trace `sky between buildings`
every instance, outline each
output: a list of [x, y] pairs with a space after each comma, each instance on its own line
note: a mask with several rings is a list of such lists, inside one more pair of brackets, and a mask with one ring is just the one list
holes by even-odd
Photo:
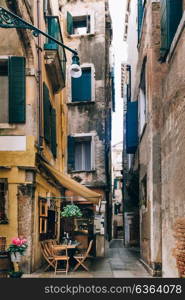
[[125, 7], [127, 0], [109, 0], [109, 6], [112, 20], [113, 32], [113, 39], [112, 43], [115, 60], [115, 93], [116, 111], [113, 115], [112, 122], [112, 145], [113, 145], [123, 140], [123, 100], [121, 97], [121, 62], [125, 62], [127, 58], [127, 52], [126, 43], [123, 41], [124, 29]]

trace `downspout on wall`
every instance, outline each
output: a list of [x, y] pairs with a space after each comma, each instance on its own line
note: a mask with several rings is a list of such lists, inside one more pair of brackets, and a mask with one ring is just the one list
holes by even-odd
[[[42, 52], [41, 54], [42, 48], [41, 39], [41, 35], [39, 35], [38, 38], [37, 52], [38, 54], [38, 108], [38, 150], [40, 154], [42, 152], [43, 140], [43, 100], [42, 81]], [[40, 0], [37, 0], [37, 26], [40, 30], [41, 25], [40, 22], [40, 11], [41, 13], [40, 4]]]

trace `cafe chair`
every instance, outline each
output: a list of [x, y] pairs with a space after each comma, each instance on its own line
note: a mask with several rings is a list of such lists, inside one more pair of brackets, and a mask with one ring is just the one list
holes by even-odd
[[48, 264], [46, 268], [45, 267], [44, 271], [48, 270], [49, 267], [55, 268], [54, 259], [50, 248], [46, 242], [44, 241], [42, 242], [40, 242], [41, 247], [41, 251], [43, 256], [47, 262]]
[[[70, 257], [68, 255], [67, 245], [52, 245], [52, 253], [54, 261], [55, 269], [55, 276], [57, 272], [65, 272], [67, 275], [69, 268], [69, 261]], [[58, 269], [58, 262], [59, 262], [64, 260], [66, 267], [62, 269]]]
[[73, 270], [74, 271], [75, 271], [80, 267], [78, 266], [82, 266], [86, 271], [89, 271], [87, 266], [84, 264], [85, 260], [89, 258], [90, 257], [89, 254], [91, 250], [93, 242], [93, 240], [91, 240], [87, 249], [87, 251], [83, 254], [84, 253], [80, 254], [79, 254], [75, 256], [73, 256], [76, 261], [78, 262]]

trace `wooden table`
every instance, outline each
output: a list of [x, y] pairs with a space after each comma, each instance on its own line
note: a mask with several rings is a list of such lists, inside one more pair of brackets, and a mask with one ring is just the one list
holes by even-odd
[[78, 241], [77, 243], [71, 244], [66, 244], [68, 245], [64, 244], [54, 245], [54, 247], [56, 250], [60, 250], [61, 248], [61, 250], [65, 247], [67, 246], [67, 249], [76, 249], [78, 245], [79, 247], [80, 243]]

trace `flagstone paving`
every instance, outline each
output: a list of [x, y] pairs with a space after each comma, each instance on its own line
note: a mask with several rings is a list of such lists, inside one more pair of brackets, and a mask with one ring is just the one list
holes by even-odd
[[139, 253], [138, 249], [134, 248], [124, 248], [122, 240], [112, 240], [106, 252], [106, 258], [94, 258], [89, 260], [88, 263], [89, 269], [89, 273], [80, 268], [75, 272], [70, 271], [66, 276], [65, 273], [60, 273], [55, 276], [54, 271], [45, 272], [41, 269], [31, 274], [24, 274], [22, 278], [83, 278], [141, 278], [147, 278], [151, 277], [146, 270], [139, 260]]

